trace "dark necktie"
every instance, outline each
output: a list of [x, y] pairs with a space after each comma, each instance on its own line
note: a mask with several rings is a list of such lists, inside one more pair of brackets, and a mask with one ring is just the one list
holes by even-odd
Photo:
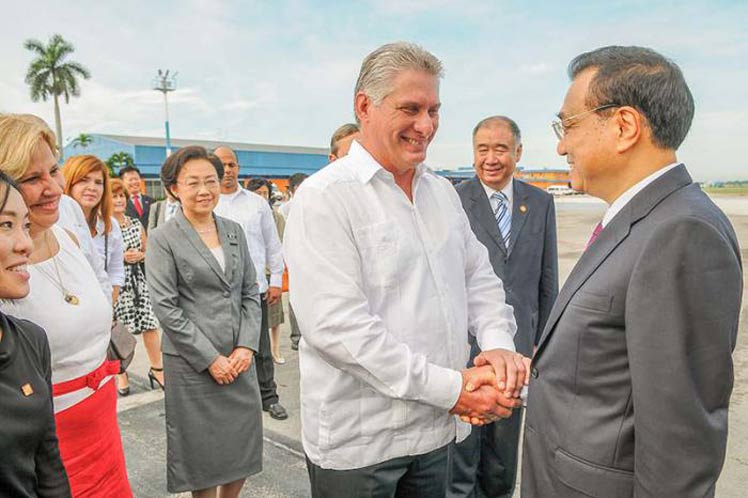
[[586, 251], [595, 241], [603, 230], [604, 228], [602, 224], [602, 222], [599, 222], [594, 229], [594, 230], [585, 248]]

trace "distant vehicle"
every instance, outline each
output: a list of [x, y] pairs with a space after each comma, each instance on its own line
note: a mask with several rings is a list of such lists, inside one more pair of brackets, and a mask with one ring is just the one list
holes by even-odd
[[553, 185], [546, 188], [547, 192], [555, 196], [560, 196], [573, 195], [577, 193], [569, 187], [565, 185]]

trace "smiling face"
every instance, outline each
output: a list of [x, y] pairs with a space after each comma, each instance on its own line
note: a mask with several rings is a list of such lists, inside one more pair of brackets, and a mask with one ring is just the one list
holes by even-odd
[[20, 299], [29, 294], [29, 274], [27, 270], [27, 266], [33, 246], [29, 233], [30, 225], [29, 221], [28, 210], [20, 193], [7, 185], [0, 185], [0, 198], [8, 194], [7, 200], [0, 214], [0, 299]]
[[38, 233], [49, 228], [56, 223], [59, 217], [59, 201], [62, 194], [62, 189], [57, 181], [58, 169], [57, 161], [51, 150], [45, 141], [40, 140], [32, 153], [29, 166], [26, 171], [17, 182], [24, 200], [28, 208], [32, 233]]
[[87, 214], [94, 210], [97, 210], [104, 194], [104, 176], [102, 171], [96, 170], [92, 170], [71, 187], [70, 192], [70, 196], [77, 201], [85, 213]]
[[126, 188], [131, 196], [140, 194], [141, 184], [141, 179], [139, 174], [135, 171], [129, 171], [120, 176], [124, 183]]
[[[564, 135], [557, 145], [558, 155], [565, 156], [570, 168], [570, 181], [573, 189], [599, 197], [605, 190], [605, 185], [616, 162], [611, 154], [615, 149], [615, 145], [611, 140], [615, 134], [608, 133], [610, 127], [606, 127], [607, 120], [605, 115], [596, 113], [582, 114], [589, 110], [585, 101], [591, 81], [596, 73], [596, 69], [589, 69], [580, 73], [573, 81], [567, 93], [561, 111], [557, 114], [564, 124]], [[580, 115], [579, 119], [564, 121], [567, 117]]]
[[216, 169], [207, 159], [194, 159], [186, 162], [182, 167], [177, 178], [177, 183], [172, 186], [172, 192], [181, 202], [183, 210], [188, 218], [201, 217], [211, 213], [217, 204], [220, 192], [220, 182]]
[[359, 140], [373, 157], [386, 169], [396, 174], [402, 174], [413, 169], [425, 160], [428, 146], [434, 137], [439, 125], [439, 82], [438, 77], [421, 70], [404, 70], [396, 75], [392, 82], [392, 91], [376, 106], [371, 98], [363, 93], [356, 94], [356, 112], [361, 124], [362, 132]]
[[514, 174], [517, 162], [521, 159], [522, 144], [515, 144], [515, 138], [509, 126], [503, 122], [491, 122], [477, 130], [473, 141], [474, 163], [475, 171], [481, 182], [498, 191], [506, 186]]
[[116, 216], [124, 213], [126, 209], [127, 205], [127, 198], [123, 192], [112, 192], [112, 202], [113, 212]]

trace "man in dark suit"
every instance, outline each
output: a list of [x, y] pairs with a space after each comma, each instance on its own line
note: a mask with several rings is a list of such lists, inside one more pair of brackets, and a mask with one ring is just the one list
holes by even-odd
[[558, 151], [570, 163], [572, 187], [606, 201], [610, 206], [560, 293], [547, 322], [532, 363], [523, 453], [522, 497], [548, 497], [712, 497], [726, 453], [728, 407], [733, 381], [732, 352], [735, 346], [742, 289], [740, 251], [730, 222], [676, 160], [676, 151], [689, 130], [694, 112], [693, 98], [678, 65], [652, 50], [638, 47], [605, 47], [576, 57], [568, 67], [572, 82], [554, 128], [559, 138]]
[[[481, 243], [486, 246], [494, 272], [504, 281], [507, 303], [513, 306], [517, 328], [514, 340], [517, 352], [530, 358], [558, 292], [558, 267], [555, 212], [552, 196], [541, 189], [512, 178], [522, 153], [521, 133], [517, 124], [506, 116], [492, 116], [479, 122], [473, 130], [473, 146], [475, 177], [458, 185], [457, 190], [473, 231]], [[517, 408], [511, 417], [482, 427], [473, 427], [470, 438], [450, 448], [449, 497], [510, 497], [513, 493], [517, 467], [517, 451], [523, 410]], [[475, 341], [471, 341], [471, 360], [479, 351]]]
[[119, 176], [124, 183], [130, 197], [127, 203], [125, 214], [130, 217], [138, 219], [141, 223], [147, 232], [150, 207], [156, 200], [151, 197], [141, 193], [141, 174], [137, 167], [133, 166], [127, 166], [120, 169]]

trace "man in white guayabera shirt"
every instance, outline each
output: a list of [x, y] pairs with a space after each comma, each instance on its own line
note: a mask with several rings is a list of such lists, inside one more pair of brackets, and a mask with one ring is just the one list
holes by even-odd
[[[381, 46], [365, 58], [355, 89], [354, 108], [362, 134], [352, 143], [349, 153], [306, 180], [297, 192], [284, 234], [284, 252], [289, 269], [291, 300], [301, 326], [300, 362], [303, 447], [306, 453], [313, 497], [444, 497], [448, 443], [465, 438], [471, 428], [456, 417], [478, 424], [510, 416], [526, 378], [526, 359], [514, 351], [513, 337], [516, 329], [511, 306], [506, 305], [502, 284], [491, 269], [486, 248], [475, 238], [454, 187], [422, 163], [439, 122], [439, 80], [443, 71], [439, 60], [421, 47], [404, 42]], [[464, 369], [469, 354], [467, 332], [474, 334], [483, 352], [475, 361], [480, 367]]]

